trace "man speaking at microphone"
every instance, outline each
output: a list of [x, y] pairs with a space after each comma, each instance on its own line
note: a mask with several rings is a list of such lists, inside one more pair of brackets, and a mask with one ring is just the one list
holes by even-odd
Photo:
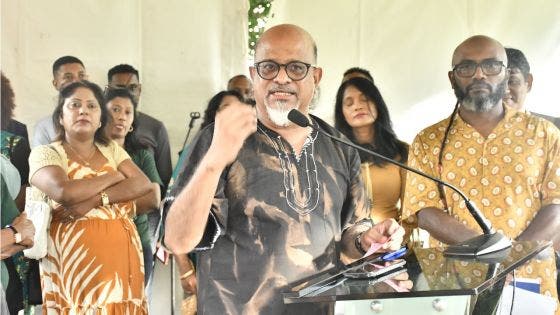
[[[203, 314], [332, 314], [332, 305], [310, 304], [284, 305], [281, 293], [293, 283], [339, 264], [340, 253], [357, 259], [373, 243], [382, 243], [385, 250], [398, 249], [405, 231], [392, 219], [373, 226], [368, 219], [369, 208], [359, 173], [360, 162], [356, 150], [334, 142], [311, 128], [302, 128], [290, 122], [287, 117], [289, 110], [297, 109], [308, 116], [309, 105], [322, 76], [322, 69], [316, 66], [317, 49], [313, 39], [306, 31], [294, 25], [278, 25], [264, 32], [256, 46], [255, 63], [250, 72], [254, 84], [255, 108], [239, 102], [230, 102], [217, 113], [215, 123], [202, 130], [192, 143], [190, 153], [178, 178], [176, 188], [167, 202], [171, 204], [167, 218], [165, 243], [174, 253], [185, 253], [198, 249], [198, 311]], [[312, 117], [313, 124], [331, 134], [341, 135], [318, 118]]]
[[[508, 74], [506, 53], [500, 42], [485, 36], [474, 36], [461, 43], [455, 50], [452, 60], [452, 69], [448, 75], [458, 101], [458, 106], [451, 117], [425, 129], [418, 134], [410, 148], [408, 165], [448, 182], [462, 190], [476, 205], [497, 231], [512, 239], [520, 241], [535, 240], [552, 240], [557, 251], [560, 247], [558, 228], [560, 228], [560, 132], [553, 124], [540, 118], [510, 108], [503, 104], [502, 99], [507, 88]], [[418, 226], [430, 232], [432, 246], [442, 242], [446, 244], [456, 244], [483, 233], [457, 194], [445, 188], [439, 189], [434, 182], [409, 172], [405, 192], [403, 222], [414, 224], [417, 219]], [[556, 269], [551, 249], [541, 260], [533, 260], [517, 270], [516, 277], [536, 279], [540, 284], [540, 293], [556, 299]]]

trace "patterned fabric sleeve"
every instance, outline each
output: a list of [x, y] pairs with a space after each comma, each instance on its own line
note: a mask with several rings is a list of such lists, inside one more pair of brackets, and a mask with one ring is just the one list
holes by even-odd
[[[353, 226], [357, 223], [371, 226], [370, 213], [370, 206], [365, 187], [361, 175], [361, 163], [359, 155], [356, 149], [341, 144], [337, 142], [335, 143], [331, 142], [333, 145], [331, 153], [335, 152], [339, 154], [340, 158], [347, 163], [346, 167], [347, 171], [348, 187], [345, 200], [341, 210], [341, 230], [345, 231]], [[313, 122], [320, 128], [333, 136], [345, 138], [340, 132], [317, 117], [311, 115]]]
[[[342, 206], [341, 212], [341, 231], [342, 229], [341, 241], [342, 259], [345, 260], [348, 258], [353, 259], [361, 257], [363, 253], [357, 249], [355, 238], [361, 233], [371, 228], [373, 223], [370, 217], [370, 212], [371, 206], [368, 199], [365, 187], [360, 174], [360, 157], [355, 149], [342, 146], [337, 146], [335, 150], [341, 150], [341, 156], [343, 156], [348, 164], [348, 189], [346, 193], [346, 198]], [[333, 130], [327, 129], [332, 134]], [[340, 134], [333, 135], [340, 137]]]
[[[164, 221], [169, 208], [174, 201], [176, 197], [185, 187], [194, 173], [199, 163], [205, 155], [212, 141], [213, 129], [213, 124], [200, 131], [190, 144], [188, 152], [178, 176], [170, 192], [164, 200], [163, 210]], [[225, 234], [228, 215], [229, 204], [224, 192], [224, 189], [226, 181], [225, 177], [228, 170], [226, 169], [221, 175], [213, 201], [206, 228], [201, 241], [195, 248], [195, 250], [205, 250], [213, 248], [214, 244], [218, 237]]]
[[550, 139], [547, 155], [548, 164], [545, 169], [543, 182], [541, 187], [542, 191], [542, 205], [556, 204], [560, 204], [560, 132], [556, 127], [551, 124], [547, 124], [548, 125], [546, 132], [552, 134], [547, 138]]
[[144, 149], [140, 149], [137, 154], [132, 156], [133, 160], [137, 165], [149, 179], [152, 183], [157, 183], [162, 187], [162, 181], [157, 171], [155, 160], [153, 154], [150, 150]]
[[[358, 154], [354, 149], [349, 152], [349, 159], [350, 181], [349, 190], [347, 194], [347, 199], [343, 207], [342, 213], [343, 217], [342, 219], [343, 225], [342, 229], [345, 230], [353, 224], [365, 220], [369, 221], [371, 206], [366, 195], [366, 191], [360, 175], [360, 160]], [[352, 213], [352, 217], [344, 218], [345, 212]]]
[[58, 166], [65, 170], [65, 166], [59, 153], [52, 147], [48, 145], [42, 145], [32, 149], [31, 153], [29, 157], [29, 182], [34, 174], [40, 169], [47, 166]]
[[[403, 202], [402, 222], [413, 226], [417, 224], [416, 213], [420, 210], [427, 207], [443, 208], [443, 206], [438, 191], [437, 184], [431, 180], [411, 172], [406, 176], [405, 196]], [[434, 162], [429, 159], [428, 154], [425, 150], [433, 149], [423, 142], [422, 137], [423, 133], [420, 133], [415, 139], [411, 146], [409, 152], [408, 165], [423, 172], [436, 177], [440, 177], [436, 174]]]

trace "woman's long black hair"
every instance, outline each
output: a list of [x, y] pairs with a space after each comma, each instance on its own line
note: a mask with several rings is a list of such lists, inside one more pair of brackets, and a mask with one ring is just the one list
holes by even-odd
[[[408, 145], [402, 141], [398, 139], [393, 129], [388, 109], [378, 88], [370, 81], [364, 78], [356, 77], [345, 82], [339, 87], [336, 98], [335, 109], [335, 127], [353, 142], [361, 145], [380, 154], [400, 161], [406, 163], [408, 156]], [[377, 117], [372, 126], [374, 130], [374, 138], [372, 143], [357, 143], [353, 130], [344, 117], [343, 110], [343, 101], [345, 89], [351, 85], [363, 93], [369, 101], [372, 101], [377, 110]], [[379, 166], [384, 165], [386, 162], [374, 156], [360, 152], [360, 157], [362, 162], [371, 162]]]
[[243, 96], [238, 92], [234, 90], [228, 90], [226, 91], [221, 91], [212, 97], [209, 101], [206, 110], [205, 109], [203, 120], [200, 126], [200, 130], [201, 129], [214, 122], [216, 114], [221, 104], [223, 99], [227, 96], [232, 96], [236, 97], [239, 101], [244, 102]]

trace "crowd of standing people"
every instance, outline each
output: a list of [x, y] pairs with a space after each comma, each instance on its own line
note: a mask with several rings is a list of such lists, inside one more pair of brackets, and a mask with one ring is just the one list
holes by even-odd
[[[384, 251], [396, 250], [404, 243], [416, 246], [412, 231], [427, 230], [430, 245], [456, 244], [482, 233], [457, 194], [374, 156], [364, 154], [321, 135], [317, 130], [345, 139], [455, 185], [468, 194], [497, 230], [514, 240], [553, 240], [549, 254], [520, 268], [522, 277], [540, 279], [540, 293], [558, 300], [556, 252], [560, 250], [557, 230], [560, 222], [560, 119], [526, 111], [524, 101], [534, 82], [528, 61], [520, 50], [504, 47], [496, 40], [480, 34], [466, 39], [454, 51], [448, 76], [458, 101], [450, 116], [420, 132], [410, 145], [398, 138], [390, 116], [390, 106], [368, 70], [356, 67], [345, 71], [333, 105], [334, 127], [309, 112], [324, 71], [317, 64], [318, 49], [311, 35], [299, 26], [284, 24], [269, 28], [259, 39], [249, 77], [237, 74], [228, 81], [227, 88], [210, 98], [200, 130], [183, 150], [173, 171], [167, 130], [162, 122], [138, 110], [142, 88], [139, 71], [126, 63], [109, 69], [105, 89], [89, 81], [84, 63], [74, 56], [63, 56], [52, 64], [53, 86], [59, 95], [53, 111], [36, 124], [31, 142], [25, 125], [12, 118], [16, 99], [8, 79], [2, 72], [2, 227], [2, 307], [12, 315], [23, 309], [28, 315], [37, 304], [48, 314], [98, 313], [119, 314], [147, 314], [159, 226], [164, 226], [160, 245], [175, 255], [184, 292], [195, 296], [200, 314], [326, 314], [332, 311], [332, 303], [284, 305], [280, 295], [289, 285], [340, 263], [340, 259], [357, 259], [378, 242]], [[44, 194], [51, 210], [46, 256], [39, 260], [25, 258], [21, 251], [32, 246], [35, 228], [24, 212], [27, 186]], [[287, 113], [296, 108], [308, 118], [313, 127], [299, 127], [288, 120]]]

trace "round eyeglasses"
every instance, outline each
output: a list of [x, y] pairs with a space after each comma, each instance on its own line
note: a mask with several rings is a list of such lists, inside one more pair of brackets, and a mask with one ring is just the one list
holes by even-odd
[[463, 62], [454, 66], [453, 71], [460, 77], [471, 77], [475, 74], [476, 70], [479, 66], [485, 75], [496, 75], [500, 73], [505, 66], [502, 61], [489, 59], [490, 60], [485, 60], [480, 63], [473, 62], [471, 61]]
[[298, 81], [304, 79], [308, 73], [310, 67], [314, 67], [313, 65], [299, 61], [292, 61], [286, 64], [280, 64], [274, 61], [270, 60], [264, 60], [266, 61], [261, 61], [254, 64], [258, 74], [262, 79], [268, 80], [272, 80], [278, 76], [281, 67], [284, 67], [288, 77], [294, 81]]

